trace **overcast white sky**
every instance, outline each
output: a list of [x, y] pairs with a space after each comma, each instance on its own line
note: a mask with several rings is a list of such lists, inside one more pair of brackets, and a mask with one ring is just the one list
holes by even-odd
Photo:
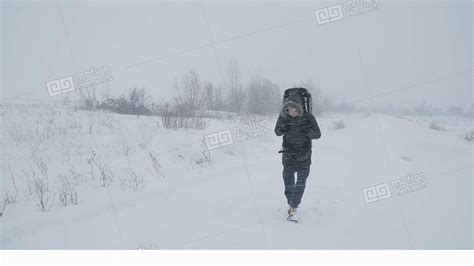
[[394, 90], [401, 90], [375, 98], [375, 102], [406, 106], [424, 102], [445, 107], [452, 105], [467, 106], [473, 102], [472, 89], [472, 3], [468, 1], [379, 1], [381, 10], [322, 25], [316, 23], [313, 10], [344, 2], [340, 1], [273, 2], [253, 1], [238, 2], [192, 1], [178, 3], [158, 1], [57, 1], [45, 2], [2, 1], [2, 62], [2, 98], [15, 97], [33, 99], [50, 99], [44, 82], [87, 70], [93, 66], [107, 65], [112, 67], [113, 79], [110, 85], [112, 94], [119, 94], [133, 86], [144, 87], [155, 97], [171, 97], [174, 93], [172, 86], [173, 80], [192, 68], [204, 79], [220, 82], [220, 73], [231, 57], [239, 63], [245, 81], [254, 73], [260, 73], [286, 88], [302, 80], [310, 79], [319, 84], [324, 92], [350, 101]]

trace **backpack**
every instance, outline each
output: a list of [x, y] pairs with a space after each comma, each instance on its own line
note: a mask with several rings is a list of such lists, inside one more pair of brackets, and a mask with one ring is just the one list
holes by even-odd
[[304, 112], [308, 112], [311, 113], [312, 111], [312, 98], [310, 92], [305, 88], [300, 87], [296, 87], [294, 88], [290, 88], [285, 90], [282, 103], [283, 104], [290, 100], [302, 103], [302, 105]]

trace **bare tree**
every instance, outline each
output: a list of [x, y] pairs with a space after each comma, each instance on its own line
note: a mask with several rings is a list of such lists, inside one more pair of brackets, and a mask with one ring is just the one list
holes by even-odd
[[163, 99], [160, 99], [156, 101], [152, 101], [150, 105], [149, 110], [151, 111], [152, 115], [158, 115], [161, 108], [165, 103]]
[[96, 108], [98, 100], [97, 102], [96, 90], [94, 89], [78, 89], [81, 101], [81, 108], [87, 110], [92, 110]]
[[210, 110], [215, 110], [215, 105], [216, 91], [213, 84], [209, 81], [204, 81], [203, 84], [203, 92], [204, 92], [203, 96], [203, 100], [205, 107], [205, 109]]
[[257, 74], [252, 77], [247, 87], [247, 98], [248, 112], [254, 114], [272, 114], [278, 111], [281, 105], [281, 101], [280, 90], [278, 86], [266, 78], [261, 75]]
[[180, 113], [184, 116], [195, 116], [198, 110], [203, 108], [203, 87], [198, 74], [193, 70], [191, 70], [185, 74], [180, 83], [177, 81], [175, 81], [174, 86], [177, 92], [176, 100], [178, 107]]
[[225, 109], [224, 93], [224, 89], [222, 85], [220, 85], [216, 90], [214, 101], [214, 110], [224, 111]]
[[134, 88], [129, 91], [128, 96], [129, 110], [130, 108], [129, 114], [136, 114], [138, 119], [139, 114], [140, 115], [149, 115], [150, 111], [147, 106], [150, 100], [150, 98], [146, 93], [144, 89], [140, 89]]
[[245, 94], [244, 87], [241, 80], [241, 74], [240, 69], [237, 63], [234, 59], [231, 59], [228, 64], [226, 68], [225, 75], [225, 86], [227, 90], [228, 94], [228, 111], [239, 113], [241, 113], [243, 108], [246, 95]]

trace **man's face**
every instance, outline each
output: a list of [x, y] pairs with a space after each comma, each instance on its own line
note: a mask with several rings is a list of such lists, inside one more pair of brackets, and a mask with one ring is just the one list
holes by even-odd
[[294, 108], [290, 107], [289, 109], [288, 107], [288, 114], [292, 117], [296, 117], [298, 114], [298, 112], [296, 108]]

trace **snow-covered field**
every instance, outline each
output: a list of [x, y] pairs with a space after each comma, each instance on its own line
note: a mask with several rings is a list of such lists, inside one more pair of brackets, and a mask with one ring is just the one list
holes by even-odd
[[[458, 137], [473, 128], [471, 119], [459, 117], [420, 117], [377, 114], [336, 114], [317, 116], [322, 132], [322, 138], [313, 142], [313, 163], [300, 210], [301, 223], [293, 224], [284, 220], [286, 203], [283, 191], [281, 156], [278, 152], [282, 139], [274, 135], [273, 128], [277, 116], [233, 119], [207, 119], [209, 126], [204, 130], [186, 129], [174, 130], [163, 128], [160, 117], [140, 117], [99, 112], [78, 111], [62, 106], [14, 104], [2, 104], [2, 171], [0, 193], [16, 203], [7, 204], [0, 222], [0, 248], [5, 249], [472, 249], [472, 188], [472, 143]], [[210, 163], [200, 139], [206, 135], [253, 123], [258, 118], [265, 128], [253, 129], [261, 136], [210, 150]], [[77, 191], [77, 204], [61, 205], [61, 194], [65, 189], [65, 180], [69, 181], [69, 191]], [[48, 181], [42, 184], [46, 188], [45, 211], [41, 211], [35, 187], [41, 179]], [[433, 121], [445, 130], [434, 130], [428, 127]], [[334, 129], [338, 121], [343, 121], [344, 129]], [[397, 185], [406, 184], [398, 193]]]

